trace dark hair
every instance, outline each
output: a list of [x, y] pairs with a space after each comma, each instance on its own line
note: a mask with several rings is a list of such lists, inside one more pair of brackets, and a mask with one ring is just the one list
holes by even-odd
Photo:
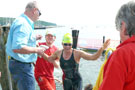
[[89, 85], [86, 85], [84, 90], [92, 90], [93, 89], [93, 85], [91, 84], [87, 84]]

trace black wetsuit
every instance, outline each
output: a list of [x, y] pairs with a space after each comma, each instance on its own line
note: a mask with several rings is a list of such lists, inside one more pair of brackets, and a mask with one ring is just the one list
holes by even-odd
[[73, 49], [72, 54], [69, 60], [64, 60], [63, 55], [63, 50], [62, 52], [60, 60], [60, 65], [62, 69], [64, 74], [63, 75], [63, 84], [64, 90], [82, 90], [82, 79], [78, 69], [79, 68], [79, 64], [75, 62], [74, 57], [73, 51], [74, 51]]

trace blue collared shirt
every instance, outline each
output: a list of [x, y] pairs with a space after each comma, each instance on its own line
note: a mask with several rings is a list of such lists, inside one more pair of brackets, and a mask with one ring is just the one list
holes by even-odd
[[34, 34], [33, 35], [34, 27], [34, 22], [28, 18], [25, 14], [22, 14], [22, 15], [15, 19], [15, 21], [13, 22], [9, 32], [7, 41], [6, 46], [6, 51], [8, 55], [22, 62], [32, 62], [36, 61], [37, 57], [37, 54], [35, 53], [27, 54], [23, 54], [15, 53], [14, 54], [13, 49], [20, 49], [25, 46], [36, 47], [36, 38]]

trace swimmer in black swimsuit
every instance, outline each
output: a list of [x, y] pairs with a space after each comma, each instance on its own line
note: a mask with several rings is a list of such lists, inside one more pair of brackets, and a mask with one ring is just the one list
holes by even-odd
[[71, 57], [67, 60], [66, 61], [63, 57], [63, 50], [62, 52], [60, 60], [60, 65], [62, 69], [63, 73], [63, 80], [64, 90], [82, 90], [82, 79], [78, 69], [79, 69], [79, 64], [75, 62], [77, 61], [74, 60], [74, 53], [73, 55], [74, 50], [73, 49]]

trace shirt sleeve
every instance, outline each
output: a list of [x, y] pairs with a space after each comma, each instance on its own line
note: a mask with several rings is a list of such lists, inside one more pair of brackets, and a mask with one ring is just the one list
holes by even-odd
[[26, 45], [27, 45], [29, 37], [29, 31], [27, 30], [28, 28], [23, 24], [18, 24], [20, 25], [16, 25], [14, 28], [13, 36], [12, 49], [19, 49]]

